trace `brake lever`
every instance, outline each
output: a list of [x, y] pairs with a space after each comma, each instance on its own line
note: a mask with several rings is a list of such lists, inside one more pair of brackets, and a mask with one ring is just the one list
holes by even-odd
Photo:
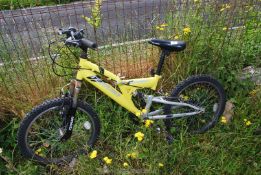
[[71, 40], [71, 38], [69, 38], [65, 41], [65, 45], [71, 45], [77, 47], [80, 45], [79, 42], [79, 40]]
[[80, 31], [79, 32], [83, 34], [85, 34], [84, 31], [84, 29], [80, 29]]
[[77, 32], [77, 29], [73, 27], [69, 27], [68, 30], [73, 32]]
[[69, 32], [71, 33], [71, 37], [74, 41], [74, 38], [75, 40], [74, 33], [73, 31]]

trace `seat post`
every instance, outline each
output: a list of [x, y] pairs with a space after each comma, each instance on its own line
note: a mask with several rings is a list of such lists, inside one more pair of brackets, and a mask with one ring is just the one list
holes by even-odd
[[163, 48], [160, 56], [160, 59], [158, 65], [156, 73], [156, 75], [160, 75], [160, 74], [162, 70], [165, 58], [167, 56], [170, 54], [170, 51], [164, 49]]

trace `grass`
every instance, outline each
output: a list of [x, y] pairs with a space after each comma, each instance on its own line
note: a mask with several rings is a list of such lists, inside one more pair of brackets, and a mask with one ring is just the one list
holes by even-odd
[[[168, 144], [164, 138], [164, 133], [157, 133], [155, 124], [150, 128], [145, 128], [143, 124], [135, 126], [129, 116], [128, 112], [100, 93], [88, 86], [82, 91], [81, 98], [89, 103], [94, 107], [100, 118], [102, 126], [101, 135], [95, 148], [98, 152], [97, 158], [91, 160], [88, 155], [83, 155], [78, 158], [74, 167], [66, 166], [60, 167], [55, 165], [43, 166], [21, 157], [16, 144], [16, 134], [20, 120], [17, 116], [21, 116], [33, 106], [43, 101], [41, 97], [48, 98], [55, 96], [52, 92], [57, 94], [57, 90], [63, 80], [57, 78], [52, 74], [46, 74], [50, 69], [43, 69], [41, 62], [30, 69], [31, 64], [25, 64], [17, 68], [17, 74], [8, 73], [2, 68], [0, 72], [2, 79], [10, 79], [14, 82], [18, 82], [20, 86], [14, 86], [14, 89], [8, 88], [13, 82], [1, 81], [0, 100], [1, 111], [8, 123], [0, 123], [0, 147], [4, 149], [0, 156], [0, 174], [106, 174], [146, 174], [259, 174], [261, 162], [260, 155], [260, 144], [261, 86], [255, 86], [253, 82], [239, 80], [238, 77], [244, 67], [251, 65], [255, 67], [260, 67], [260, 60], [261, 50], [259, 44], [261, 39], [260, 32], [260, 24], [257, 17], [256, 8], [253, 4], [244, 4], [244, 1], [240, 1], [240, 6], [234, 6], [233, 1], [230, 8], [224, 10], [221, 14], [222, 5], [206, 5], [203, 9], [195, 3], [196, 15], [194, 10], [188, 12], [185, 19], [177, 14], [174, 19], [170, 16], [156, 25], [168, 24], [163, 31], [155, 29], [158, 36], [173, 39], [177, 35], [182, 39], [187, 41], [188, 45], [186, 52], [171, 55], [164, 66], [164, 80], [161, 86], [165, 91], [170, 91], [176, 84], [189, 75], [203, 73], [210, 73], [219, 79], [225, 87], [228, 98], [235, 106], [233, 120], [226, 124], [219, 122], [215, 128], [202, 135], [190, 135], [184, 131], [177, 136], [172, 144]], [[158, 62], [158, 50], [143, 44], [129, 46], [124, 46], [100, 50], [98, 54], [90, 53], [94, 61], [100, 60], [101, 65], [116, 73], [120, 73], [128, 77], [135, 77], [141, 74], [147, 74], [151, 66]], [[233, 11], [235, 16], [248, 15], [252, 18], [245, 17], [245, 27], [234, 30], [227, 29], [231, 27], [227, 21]], [[134, 135], [138, 131], [143, 132], [145, 136], [143, 142], [138, 142]], [[209, 14], [208, 22], [204, 22], [199, 16], [203, 12]], [[112, 165], [106, 165], [102, 159], [107, 156], [112, 159]], [[192, 30], [188, 35], [184, 35], [183, 28], [188, 27]], [[130, 153], [138, 153], [135, 159], [125, 157]], [[143, 67], [139, 64], [146, 59], [151, 61]], [[247, 126], [244, 119], [251, 121], [251, 125]], [[128, 168], [123, 166], [124, 162], [128, 163]], [[159, 163], [163, 163], [164, 167], [159, 167]], [[51, 89], [48, 84], [54, 85]], [[64, 64], [69, 64], [68, 59]]]
[[41, 6], [50, 5], [63, 4], [73, 2], [77, 0], [0, 0], [0, 10], [8, 10], [30, 7]]
[[[32, 64], [26, 61], [22, 64], [16, 64], [14, 71], [6, 71], [6, 68], [10, 66], [7, 64], [4, 66], [0, 67], [0, 78], [6, 78], [0, 80], [1, 84], [0, 89], [1, 96], [0, 97], [0, 108], [1, 120], [3, 121], [7, 120], [8, 121], [15, 116], [21, 118], [24, 116], [25, 112], [32, 108], [34, 106], [40, 103], [44, 100], [52, 97], [57, 96], [58, 92], [57, 91], [57, 87], [60, 87], [63, 81], [62, 79], [49, 73], [50, 69], [41, 65], [45, 65], [45, 60], [40, 60], [37, 64]], [[45, 71], [44, 75], [42, 71]]]
[[[130, 174], [136, 171], [147, 171], [151, 174], [159, 174], [160, 171], [163, 174], [214, 174], [218, 173], [225, 174], [239, 174], [244, 171], [247, 174], [253, 174], [258, 173], [257, 165], [261, 162], [254, 157], [258, 152], [257, 147], [259, 143], [259, 137], [253, 135], [253, 131], [258, 125], [258, 119], [255, 119], [255, 116], [249, 118], [254, 124], [250, 127], [244, 126], [243, 118], [247, 116], [239, 115], [234, 117], [233, 123], [226, 125], [220, 124], [209, 132], [203, 135], [189, 136], [184, 132], [170, 145], [165, 141], [161, 135], [156, 133], [154, 128], [146, 129], [142, 126], [136, 128], [132, 126], [131, 121], [127, 120], [128, 114], [124, 110], [109, 103], [107, 105], [100, 105], [103, 109], [98, 108], [99, 111], [110, 111], [111, 115], [107, 115], [102, 119], [103, 129], [101, 140], [104, 143], [99, 143], [97, 148], [101, 154], [98, 159], [100, 159], [108, 154], [115, 162], [110, 169], [118, 171], [123, 171], [122, 163], [126, 161], [130, 163], [131, 167], [126, 171]], [[86, 163], [79, 166], [75, 173], [92, 172], [97, 172], [97, 167], [101, 168], [104, 166], [99, 164], [99, 160], [90, 160], [85, 156], [82, 157]], [[134, 137], [134, 132], [141, 131], [145, 133], [145, 140], [141, 143], [137, 143]], [[126, 154], [134, 150], [139, 152], [139, 159], [134, 161], [126, 159]], [[166, 166], [162, 170], [158, 167], [158, 163], [162, 163]], [[128, 135], [124, 137], [124, 133], [128, 130], [131, 126], [131, 131]], [[244, 105], [251, 105], [252, 98]], [[94, 161], [97, 166], [92, 166]], [[105, 116], [102, 112], [99, 116]], [[88, 167], [82, 166], [90, 164]], [[115, 142], [117, 139], [117, 145]]]
[[[134, 126], [127, 112], [106, 97], [98, 94], [99, 98], [96, 110], [101, 118], [102, 128], [101, 136], [95, 148], [98, 152], [97, 158], [91, 159], [86, 155], [80, 156], [74, 168], [50, 166], [44, 167], [30, 161], [26, 161], [19, 156], [15, 156], [12, 161], [17, 170], [22, 174], [26, 174], [30, 173], [35, 174], [39, 172], [43, 173], [80, 174], [97, 174], [104, 171], [108, 168], [109, 171], [115, 174], [123, 174], [121, 173], [132, 174], [142, 172], [147, 172], [150, 174], [237, 174], [258, 174], [260, 162], [260, 159], [256, 156], [260, 153], [258, 147], [260, 144], [260, 136], [252, 134], [260, 126], [260, 120], [257, 116], [261, 114], [260, 108], [261, 94], [259, 93], [253, 96], [237, 97], [245, 103], [238, 102], [234, 118], [231, 123], [227, 124], [220, 123], [213, 129], [205, 134], [190, 136], [185, 133], [181, 133], [175, 140], [173, 144], [169, 145], [165, 140], [162, 134], [158, 134], [155, 130], [155, 126], [149, 129], [142, 126]], [[16, 120], [5, 129], [1, 131], [1, 140], [5, 140], [7, 136], [12, 136], [12, 134], [4, 134], [9, 131], [12, 130], [14, 140], [7, 139], [11, 147], [15, 141], [16, 128], [18, 127], [18, 121]], [[139, 131], [143, 132], [145, 135], [143, 142], [139, 142], [134, 138], [134, 134]], [[106, 168], [102, 160], [105, 155], [113, 159], [113, 163]], [[138, 155], [136, 159], [126, 158], [126, 154], [137, 151]], [[244, 117], [253, 122], [249, 127], [244, 124]], [[10, 154], [5, 146], [3, 153], [5, 156]], [[130, 168], [125, 168], [122, 166], [124, 162], [128, 162]], [[163, 163], [165, 168], [159, 168], [157, 163]], [[18, 155], [17, 149], [14, 149], [13, 155]], [[15, 170], [10, 168], [9, 171], [15, 174]], [[254, 105], [252, 109], [247, 108]], [[253, 109], [257, 113], [252, 113]]]

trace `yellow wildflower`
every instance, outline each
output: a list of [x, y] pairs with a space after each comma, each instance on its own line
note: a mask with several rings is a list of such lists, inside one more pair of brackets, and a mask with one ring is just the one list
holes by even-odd
[[188, 96], [184, 96], [184, 101], [188, 101], [189, 99], [189, 97]]
[[252, 124], [251, 121], [247, 121], [245, 124], [247, 125], [245, 126], [250, 126]]
[[164, 30], [164, 28], [160, 26], [157, 26], [156, 29], [159, 30]]
[[221, 30], [225, 31], [229, 28], [225, 27], [222, 27], [224, 28]]
[[227, 120], [225, 116], [222, 116], [221, 118], [221, 122], [225, 124], [227, 123]]
[[247, 121], [246, 124], [246, 126], [250, 126], [252, 123], [249, 121]]
[[133, 159], [137, 158], [137, 154], [138, 155], [136, 152], [131, 152], [133, 153], [128, 153], [127, 156], [128, 158], [132, 158]]
[[155, 122], [152, 120], [145, 120], [145, 127], [148, 128]]
[[161, 31], [163, 31], [165, 29], [161, 27], [161, 28], [158, 29]]
[[163, 163], [159, 163], [158, 165], [160, 168], [164, 166], [164, 164]]
[[225, 8], [221, 8], [220, 11], [221, 12], [225, 10]]
[[159, 26], [163, 27], [167, 27], [169, 25], [164, 23]]
[[136, 152], [132, 152], [134, 153], [131, 153], [131, 158], [135, 159], [135, 157], [136, 159], [138, 154]]
[[44, 155], [41, 153], [37, 155], [39, 155], [39, 156], [43, 157]]
[[183, 30], [184, 35], [189, 35], [187, 34], [191, 33], [191, 29], [189, 27], [185, 27]]
[[110, 164], [112, 163], [112, 159], [111, 159], [106, 156], [106, 157], [103, 158], [104, 162], [109, 165]]
[[250, 126], [252, 124], [251, 121], [250, 121], [246, 119], [244, 119], [244, 122], [246, 126]]
[[141, 132], [136, 132], [138, 133], [134, 133], [136, 134], [134, 135], [136, 139], [137, 137], [138, 141], [142, 141], [144, 138], [144, 134]]
[[42, 149], [40, 148], [36, 150], [35, 153], [35, 154], [39, 155], [41, 153]]
[[173, 38], [175, 39], [179, 39], [179, 35], [177, 35]]
[[257, 94], [257, 90], [255, 90], [257, 89], [253, 90], [248, 94], [251, 96], [255, 96]]
[[226, 4], [226, 9], [228, 9], [232, 7], [228, 4]]
[[199, 0], [194, 0], [194, 3], [199, 3], [201, 1]]
[[184, 95], [180, 95], [180, 98], [184, 101], [188, 101], [189, 100], [189, 96]]
[[228, 4], [226, 4], [222, 5], [222, 8], [220, 9], [220, 13], [221, 12], [227, 9], [231, 8], [232, 7]]
[[123, 167], [128, 167], [130, 165], [126, 162], [124, 162], [123, 165]]
[[95, 150], [91, 152], [89, 156], [92, 160], [93, 159], [97, 157], [97, 151]]

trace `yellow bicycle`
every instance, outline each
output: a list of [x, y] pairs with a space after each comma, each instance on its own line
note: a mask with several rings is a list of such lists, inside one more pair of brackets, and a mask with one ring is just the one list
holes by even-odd
[[[74, 27], [67, 30], [60, 30], [60, 34], [66, 34], [66, 39], [64, 44], [68, 46], [74, 46], [80, 48], [82, 52], [79, 63], [79, 68], [75, 79], [68, 84], [68, 91], [62, 90], [63, 94], [61, 98], [49, 100], [38, 106], [28, 113], [21, 123], [18, 134], [18, 145], [23, 155], [43, 163], [61, 163], [70, 161], [79, 154], [85, 153], [88, 148], [93, 146], [99, 136], [100, 128], [100, 124], [98, 116], [91, 106], [85, 102], [78, 99], [78, 95], [83, 81], [87, 82], [95, 87], [133, 114], [142, 121], [147, 120], [158, 120], [163, 119], [166, 131], [170, 133], [175, 132], [176, 125], [186, 126], [186, 130], [191, 133], [202, 133], [213, 127], [217, 122], [224, 110], [226, 98], [224, 90], [221, 84], [216, 80], [210, 76], [204, 75], [193, 76], [185, 80], [175, 87], [169, 96], [156, 96], [149, 94], [144, 94], [138, 91], [147, 88], [155, 91], [161, 77], [161, 73], [165, 58], [172, 52], [178, 52], [185, 49], [186, 43], [182, 41], [171, 41], [167, 40], [151, 39], [148, 43], [160, 47], [162, 51], [156, 72], [150, 77], [146, 78], [130, 79], [123, 79], [109, 71], [95, 64], [88, 60], [87, 49], [97, 49], [97, 44], [84, 38], [82, 30], [78, 32]], [[134, 104], [134, 97], [139, 97], [142, 101], [141, 105]], [[161, 104], [162, 107], [155, 109], [154, 104]], [[114, 81], [115, 88], [106, 80]], [[179, 119], [184, 119], [182, 123]]]

